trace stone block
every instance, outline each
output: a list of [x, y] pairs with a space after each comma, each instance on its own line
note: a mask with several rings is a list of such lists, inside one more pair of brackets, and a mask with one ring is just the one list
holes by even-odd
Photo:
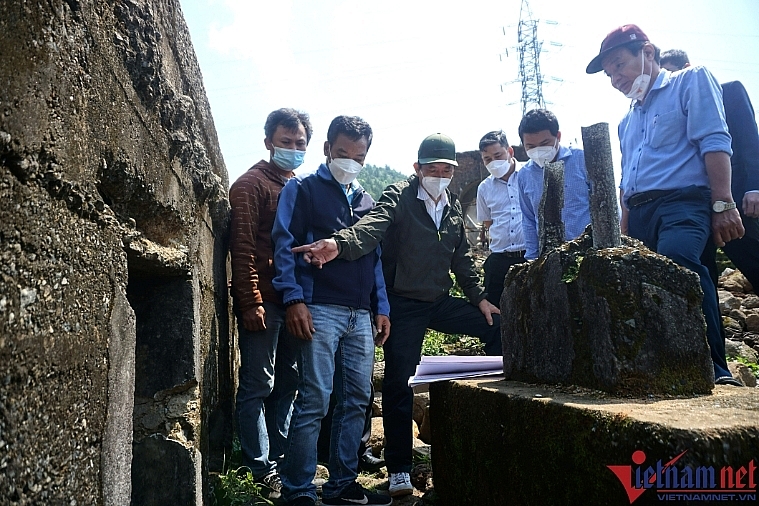
[[753, 388], [757, 386], [757, 379], [749, 368], [745, 364], [738, 362], [728, 362], [728, 366], [730, 371], [734, 378], [738, 379], [740, 381], [747, 387]]
[[746, 329], [751, 332], [759, 332], [759, 314], [755, 313], [751, 313], [746, 316]]
[[501, 326], [504, 355], [504, 373], [507, 378], [531, 382], [574, 384], [591, 388], [634, 395], [652, 393], [675, 394], [708, 393], [713, 386], [713, 369], [701, 307], [702, 294], [697, 275], [648, 250], [639, 242], [625, 236], [622, 248], [592, 249], [592, 239], [587, 233], [532, 262], [515, 266], [507, 275], [501, 303], [502, 313]]
[[733, 295], [731, 292], [724, 290], [718, 290], [718, 296], [720, 311], [724, 314], [729, 314], [730, 311], [734, 309], [739, 309], [741, 306], [741, 300]]
[[752, 294], [745, 296], [741, 304], [744, 308], [749, 309], [759, 308], [759, 296]]
[[[759, 389], [716, 386], [712, 395], [676, 399], [657, 397], [640, 400], [614, 397], [574, 387], [563, 389], [529, 385], [518, 382], [483, 380], [434, 383], [431, 387], [432, 461], [438, 506], [567, 505], [629, 505], [631, 501], [622, 483], [610, 466], [615, 466], [623, 478], [634, 484], [638, 467], [633, 458], [643, 457], [639, 472], [644, 473], [650, 466], [655, 473], [658, 461], [663, 465], [682, 454], [674, 466], [678, 475], [714, 472], [716, 489], [723, 469], [734, 478], [739, 470], [747, 471], [754, 465], [754, 484], [759, 450]], [[658, 494], [667, 487], [655, 483], [634, 500], [634, 506], [660, 504]], [[736, 494], [744, 492], [733, 484], [731, 488]], [[743, 475], [744, 491], [748, 479]]]

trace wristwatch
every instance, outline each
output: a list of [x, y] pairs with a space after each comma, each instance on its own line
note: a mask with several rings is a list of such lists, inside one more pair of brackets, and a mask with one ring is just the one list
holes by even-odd
[[734, 209], [738, 206], [735, 202], [730, 202], [730, 203], [718, 200], [713, 203], [712, 208], [713, 212], [718, 213], [725, 212], [723, 211]]

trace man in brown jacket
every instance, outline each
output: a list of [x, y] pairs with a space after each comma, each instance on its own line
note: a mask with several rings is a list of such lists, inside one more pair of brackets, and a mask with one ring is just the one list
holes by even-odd
[[285, 183], [302, 163], [313, 130], [308, 115], [287, 107], [273, 112], [266, 119], [264, 144], [270, 153], [270, 161], [261, 160], [239, 177], [230, 189], [231, 221], [230, 247], [232, 266], [232, 292], [238, 328], [241, 361], [236, 411], [244, 465], [250, 468], [255, 478], [270, 489], [269, 499], [280, 497], [281, 484], [276, 465], [283, 457], [290, 415], [298, 380], [296, 361], [297, 347], [293, 337], [285, 333], [285, 311], [281, 297], [271, 286], [274, 274], [271, 234], [279, 195]]

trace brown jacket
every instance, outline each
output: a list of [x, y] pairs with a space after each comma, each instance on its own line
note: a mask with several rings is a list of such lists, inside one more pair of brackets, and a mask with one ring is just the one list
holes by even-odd
[[267, 161], [261, 160], [236, 180], [230, 189], [231, 218], [230, 245], [232, 268], [232, 291], [234, 306], [237, 311], [244, 312], [264, 302], [282, 303], [281, 296], [272, 288], [272, 279], [275, 275], [273, 264], [273, 248], [271, 236], [279, 195], [285, 183], [292, 173], [285, 173]]

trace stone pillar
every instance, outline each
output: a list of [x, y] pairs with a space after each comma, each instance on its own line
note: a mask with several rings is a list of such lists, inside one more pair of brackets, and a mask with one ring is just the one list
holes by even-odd
[[610, 141], [608, 123], [600, 123], [587, 127], [581, 127], [586, 167], [592, 186], [592, 191], [590, 195], [590, 209], [593, 234], [593, 247], [600, 249], [620, 246], [620, 229]]
[[544, 177], [543, 192], [538, 211], [538, 228], [540, 232], [539, 241], [539, 254], [542, 255], [546, 252], [561, 245], [564, 241], [565, 232], [562, 217], [562, 211], [564, 204], [564, 162], [560, 160], [553, 163], [547, 163], [544, 167]]

